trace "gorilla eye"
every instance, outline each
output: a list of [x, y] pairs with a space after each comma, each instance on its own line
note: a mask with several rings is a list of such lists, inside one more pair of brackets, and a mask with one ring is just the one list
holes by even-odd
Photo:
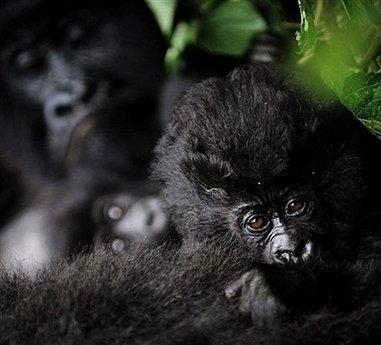
[[265, 216], [259, 215], [255, 215], [248, 220], [246, 224], [247, 224], [247, 228], [250, 233], [257, 233], [261, 232], [266, 229], [269, 224], [269, 220]]
[[66, 42], [73, 45], [78, 44], [82, 42], [86, 35], [85, 28], [81, 25], [78, 23], [74, 22], [67, 25], [65, 29], [65, 38]]
[[40, 69], [43, 66], [44, 62], [43, 57], [36, 51], [29, 49], [25, 50], [23, 50], [16, 53], [12, 56], [11, 61], [12, 66], [19, 72], [23, 73], [30, 72]]
[[111, 221], [118, 221], [122, 218], [124, 213], [124, 209], [121, 207], [117, 205], [112, 205], [106, 208], [108, 209], [105, 210], [105, 214], [107, 218]]
[[308, 205], [306, 201], [294, 199], [289, 202], [286, 207], [286, 212], [288, 216], [299, 216], [305, 214], [308, 209]]

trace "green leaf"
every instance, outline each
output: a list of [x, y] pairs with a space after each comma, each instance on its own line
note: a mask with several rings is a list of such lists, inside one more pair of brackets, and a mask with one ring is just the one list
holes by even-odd
[[274, 31], [281, 35], [285, 35], [284, 28], [284, 23], [286, 20], [286, 14], [282, 6], [282, 1], [266, 0], [260, 0], [261, 9], [261, 13], [266, 13], [266, 21], [271, 31]]
[[195, 21], [189, 23], [183, 22], [179, 23], [176, 27], [170, 41], [170, 47], [167, 52], [165, 58], [165, 63], [168, 73], [176, 73], [180, 71], [182, 66], [182, 59], [181, 59], [183, 51], [190, 45], [195, 44], [197, 36], [199, 22], [195, 20]]
[[172, 32], [173, 23], [177, 4], [177, 0], [145, 0], [149, 8], [150, 8], [154, 15], [163, 34], [169, 39]]
[[243, 56], [246, 52], [251, 42], [255, 35], [265, 30], [267, 26], [265, 21], [259, 13], [254, 7], [250, 1], [246, 0], [226, 0], [207, 14], [201, 21], [198, 42], [201, 47], [213, 53], [234, 56]]
[[[380, 12], [381, 0], [343, 0], [325, 1], [299, 0], [302, 20], [299, 45], [302, 56], [301, 62], [308, 71], [309, 75], [319, 75], [328, 88], [333, 91], [344, 105], [349, 109], [371, 129], [381, 134], [381, 75], [378, 71], [377, 58], [380, 54], [381, 43]], [[319, 91], [315, 86], [314, 92]]]
[[302, 54], [312, 54], [317, 42], [319, 36], [318, 31], [314, 23], [315, 16], [314, 9], [315, 1], [309, 0], [298, 0], [301, 20], [300, 29], [299, 33], [297, 33], [297, 40]]
[[381, 0], [345, 0], [345, 4], [348, 10], [350, 18], [362, 24], [381, 24]]
[[374, 120], [361, 119], [361, 120], [366, 126], [372, 130], [379, 136], [381, 136], [381, 122]]
[[201, 11], [202, 12], [206, 12], [219, 0], [196, 0], [196, 2], [198, 6]]
[[342, 102], [360, 118], [365, 119], [381, 121], [381, 75], [368, 75], [362, 72], [351, 75], [345, 82], [343, 93]]

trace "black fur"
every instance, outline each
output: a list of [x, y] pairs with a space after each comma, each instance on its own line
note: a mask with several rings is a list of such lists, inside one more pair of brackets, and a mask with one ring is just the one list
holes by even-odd
[[250, 321], [239, 313], [237, 304], [228, 301], [223, 293], [226, 282], [236, 278], [250, 267], [250, 256], [244, 256], [240, 247], [230, 251], [211, 243], [203, 243], [179, 252], [167, 247], [161, 247], [149, 251], [136, 248], [131, 250], [128, 256], [116, 256], [101, 250], [89, 256], [79, 257], [70, 264], [63, 263], [36, 277], [34, 281], [22, 276], [2, 273], [0, 283], [0, 344], [200, 344], [378, 344], [381, 334], [379, 319], [381, 315], [380, 304], [370, 302], [354, 312], [343, 314], [323, 309], [299, 318], [297, 322], [285, 322], [266, 330], [252, 326]]
[[[350, 310], [380, 294], [380, 237], [381, 217], [380, 188], [378, 156], [381, 152], [381, 142], [344, 108], [336, 105], [322, 106], [314, 103], [300, 88], [290, 75], [273, 66], [240, 68], [234, 71], [225, 79], [210, 79], [193, 88], [180, 99], [175, 107], [168, 130], [158, 145], [155, 175], [163, 187], [163, 195], [169, 215], [186, 246], [200, 240], [208, 240], [232, 248], [243, 245], [250, 251], [257, 266], [256, 274], [241, 280], [243, 311], [252, 313], [257, 322], [262, 323], [262, 317], [268, 312], [270, 321], [285, 310], [311, 310], [319, 306]], [[278, 233], [276, 225], [261, 233], [248, 232], [245, 217], [259, 206], [263, 215], [281, 223], [282, 235], [297, 243], [313, 243], [307, 259], [297, 258], [298, 264], [293, 265], [277, 262], [273, 250]], [[285, 214], [284, 204], [291, 196], [308, 202], [307, 214], [299, 217], [290, 217]], [[326, 271], [326, 263], [340, 266], [341, 270]], [[227, 295], [240, 293], [240, 288], [228, 288]], [[263, 294], [263, 300], [254, 294]], [[285, 246], [284, 241], [275, 245]]]
[[0, 216], [0, 228], [6, 224], [19, 210], [21, 205], [29, 201], [24, 197], [34, 189], [38, 188], [33, 180], [29, 179], [27, 173], [13, 160], [3, 152], [0, 151], [0, 203], [1, 207]]

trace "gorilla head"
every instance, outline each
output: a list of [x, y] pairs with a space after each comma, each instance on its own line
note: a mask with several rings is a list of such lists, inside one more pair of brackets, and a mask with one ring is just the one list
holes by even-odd
[[336, 303], [345, 308], [353, 307], [353, 300], [361, 295], [376, 293], [380, 274], [380, 243], [381, 209], [379, 200], [380, 190], [378, 157], [381, 152], [381, 142], [343, 107], [317, 105], [299, 90], [280, 69], [270, 66], [241, 68], [234, 71], [225, 79], [210, 79], [193, 88], [180, 99], [175, 107], [170, 124], [156, 151], [155, 175], [161, 183], [168, 213], [183, 239], [184, 246], [206, 239], [232, 249], [244, 246], [251, 255], [254, 269], [225, 290], [230, 299], [242, 291], [242, 311], [251, 312], [254, 322], [271, 324], [278, 315], [286, 310], [284, 304], [293, 308], [308, 308], [312, 305]]
[[231, 241], [243, 241], [253, 247], [253, 254], [260, 262], [273, 264], [295, 263], [316, 255], [340, 258], [352, 256], [362, 238], [378, 226], [370, 221], [375, 214], [381, 214], [380, 205], [376, 198], [380, 186], [376, 181], [377, 168], [371, 157], [381, 149], [380, 141], [372, 135], [345, 109], [331, 109], [317, 106], [294, 90], [295, 86], [289, 85], [279, 70], [270, 68], [242, 68], [233, 72], [225, 79], [211, 79], [195, 87], [180, 100], [174, 110], [171, 124], [157, 150], [156, 173], [164, 185], [164, 195], [174, 222], [185, 240], [208, 236]]
[[68, 1], [63, 3], [47, 0], [38, 0], [32, 1], [5, 1], [0, 7], [1, 53], [1, 79], [2, 87], [9, 95], [14, 106], [21, 102], [31, 117], [31, 112], [34, 108], [37, 114], [43, 114], [43, 121], [46, 126], [49, 148], [53, 159], [61, 159], [65, 153], [67, 142], [73, 129], [87, 114], [120, 102], [128, 104], [143, 100], [147, 103], [152, 102], [159, 86], [162, 72], [162, 62], [165, 51], [165, 43], [149, 10], [142, 1]]

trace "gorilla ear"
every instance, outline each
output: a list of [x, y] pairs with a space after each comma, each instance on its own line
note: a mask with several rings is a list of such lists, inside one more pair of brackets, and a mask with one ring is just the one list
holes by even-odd
[[187, 159], [181, 163], [181, 169], [188, 180], [195, 184], [199, 191], [203, 194], [219, 196], [222, 196], [226, 194], [224, 188], [229, 185], [229, 182], [234, 174], [229, 163], [221, 160], [214, 156], [207, 157], [206, 155], [200, 153], [188, 155]]

